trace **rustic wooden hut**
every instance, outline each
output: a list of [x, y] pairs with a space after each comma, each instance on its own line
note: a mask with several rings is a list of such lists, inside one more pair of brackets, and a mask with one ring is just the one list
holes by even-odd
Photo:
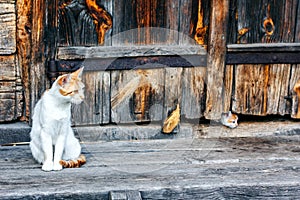
[[100, 124], [163, 121], [167, 118], [171, 111], [179, 105], [181, 118], [196, 119], [202, 118], [219, 120], [222, 112], [231, 111], [238, 114], [256, 116], [279, 115], [288, 115], [294, 118], [300, 118], [300, 67], [300, 9], [300, 0], [214, 0], [210, 1], [200, 0], [127, 0], [57, 0], [51, 1], [29, 0], [0, 0], [0, 73], [0, 122], [9, 122], [17, 120], [29, 121], [34, 106], [43, 92], [59, 74], [74, 70], [85, 65], [86, 101], [78, 107], [74, 107], [73, 120], [75, 125], [91, 125]]

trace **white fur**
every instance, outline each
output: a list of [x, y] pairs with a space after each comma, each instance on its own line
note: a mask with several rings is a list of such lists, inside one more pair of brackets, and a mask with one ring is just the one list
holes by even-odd
[[228, 120], [228, 119], [232, 117], [232, 114], [230, 110], [228, 113], [222, 113], [221, 118], [221, 122], [223, 125], [233, 129], [234, 127], [235, 129], [238, 125], [238, 116], [233, 122], [229, 123]]
[[[71, 123], [71, 104], [72, 98], [68, 96], [64, 96], [59, 93], [59, 85], [56, 80], [49, 91], [46, 91], [35, 107], [34, 111], [32, 129], [30, 135], [31, 139], [30, 146], [33, 156], [38, 162], [43, 164], [42, 169], [43, 171], [60, 170], [63, 168], [59, 163], [60, 159], [66, 160], [78, 158], [81, 152], [81, 147], [79, 141], [75, 137], [72, 128], [70, 127]], [[80, 103], [77, 100], [76, 103]]]

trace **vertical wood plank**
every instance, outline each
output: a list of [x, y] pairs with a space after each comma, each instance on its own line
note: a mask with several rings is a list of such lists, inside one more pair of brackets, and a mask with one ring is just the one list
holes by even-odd
[[32, 112], [36, 103], [40, 98], [42, 94], [46, 88], [46, 77], [45, 60], [46, 62], [45, 53], [45, 42], [44, 44], [45, 32], [44, 28], [45, 22], [45, 15], [47, 7], [46, 1], [32, 0], [32, 11], [33, 15], [32, 15], [31, 44], [31, 56], [30, 75], [30, 100], [31, 104], [30, 104]]
[[226, 37], [228, 17], [229, 4], [229, 0], [211, 0], [211, 14], [210, 20], [208, 48], [207, 69], [207, 92], [206, 109], [205, 114], [206, 118], [216, 120], [220, 119], [223, 108], [223, 93], [224, 83], [223, 81], [224, 77], [226, 46]]
[[31, 19], [30, 17], [32, 13], [31, 11], [32, 5], [32, 1], [30, 0], [18, 0], [16, 1], [17, 9], [17, 21], [18, 19], [17, 28], [17, 52], [18, 50], [17, 59], [17, 64], [20, 69], [20, 73], [23, 87], [24, 87], [24, 101], [25, 105], [23, 115], [22, 113], [24, 119], [22, 120], [28, 120], [30, 116], [31, 109], [30, 104], [30, 83], [29, 72], [31, 56]]
[[204, 67], [197, 67], [193, 68], [187, 68], [183, 69], [182, 82], [182, 103], [181, 114], [185, 116], [188, 119], [198, 119], [202, 117], [203, 117], [205, 108], [206, 94], [206, 85], [205, 81], [206, 77], [206, 68]]
[[[103, 5], [106, 11], [110, 14], [111, 14], [112, 18], [115, 14], [113, 9], [114, 1], [115, 0], [102, 0], [101, 2]], [[112, 32], [113, 32], [112, 28], [110, 29], [106, 32], [104, 42], [104, 46], [111, 46], [112, 44]], [[114, 19], [113, 22], [114, 24]]]
[[234, 74], [234, 66], [232, 65], [226, 65], [225, 70], [224, 88], [224, 95], [223, 108], [223, 112], [226, 112], [231, 111], [231, 106], [233, 90], [234, 90], [233, 86]]
[[72, 112], [72, 120], [74, 125], [87, 125], [108, 124], [110, 121], [110, 72], [85, 72], [83, 75], [83, 81], [85, 84], [85, 97], [84, 102], [79, 105], [74, 105]]
[[297, 65], [293, 65], [291, 69], [291, 77], [289, 81], [289, 97], [291, 97], [291, 105], [288, 106], [289, 109], [287, 110], [291, 112], [291, 117], [293, 118], [297, 118], [297, 115], [300, 111], [298, 109], [298, 105], [300, 102], [297, 95], [294, 90], [294, 87], [296, 84], [300, 79], [300, 66], [299, 64]]
[[164, 101], [164, 105], [163, 120], [164, 120], [169, 116], [170, 112], [176, 109], [178, 103], [181, 111], [182, 103], [182, 75], [183, 69], [181, 68], [166, 68], [165, 71], [165, 80], [164, 84], [165, 86]]
[[[300, 100], [297, 95], [293, 89], [296, 84], [300, 79], [300, 64], [295, 64], [297, 65], [292, 65], [291, 70], [291, 74], [289, 84], [289, 94], [288, 96], [292, 98], [291, 101], [291, 105], [288, 104], [287, 108], [290, 110], [292, 119], [293, 118], [297, 118], [297, 114], [298, 116], [300, 112], [300, 110], [298, 110], [298, 105], [300, 104]], [[300, 3], [298, 0], [297, 8], [298, 8], [296, 16], [297, 16], [296, 21], [294, 39], [295, 42], [300, 42]]]

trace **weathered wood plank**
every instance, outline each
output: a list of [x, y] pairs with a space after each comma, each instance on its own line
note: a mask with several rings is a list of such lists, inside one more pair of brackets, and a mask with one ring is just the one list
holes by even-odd
[[179, 114], [181, 117], [182, 101], [182, 97], [183, 99], [182, 92], [182, 77], [183, 69], [181, 68], [166, 68], [165, 71], [165, 80], [164, 84], [165, 88], [164, 95], [163, 119], [164, 122], [171, 114], [176, 108], [177, 110], [179, 105]]
[[236, 76], [234, 86], [235, 84], [235, 92], [233, 98], [232, 107], [232, 111], [239, 113], [245, 114], [260, 115], [266, 115], [267, 96], [268, 84], [269, 70], [269, 66], [259, 65], [240, 65], [236, 67], [235, 72]]
[[290, 76], [291, 65], [279, 65], [273, 64], [275, 65], [270, 65], [270, 71], [268, 79], [267, 103], [267, 109], [266, 113], [268, 114], [272, 114], [276, 115], [278, 114], [282, 115], [289, 114], [289, 111], [288, 113], [286, 108], [287, 104], [287, 101], [285, 97], [288, 95], [289, 91], [288, 92]]
[[[107, 12], [114, 18], [115, 13], [114, 12], [113, 8], [114, 4], [114, 0], [104, 0], [102, 1], [101, 2], [101, 3], [104, 7]], [[111, 46], [112, 44], [112, 33], [113, 31], [111, 27], [105, 34], [104, 42], [104, 46]], [[113, 27], [115, 22], [113, 19]]]
[[0, 54], [12, 54], [16, 52], [16, 10], [15, 1], [1, 1], [0, 4], [0, 39], [1, 37], [0, 44]]
[[30, 89], [30, 107], [31, 115], [35, 105], [40, 98], [43, 93], [46, 89], [46, 75], [45, 64], [46, 60], [44, 52], [45, 52], [45, 45], [44, 41], [45, 35], [45, 28], [44, 28], [46, 16], [45, 9], [46, 11], [47, 2], [37, 0], [33, 0], [32, 3], [31, 12], [35, 14], [32, 17], [32, 22], [30, 39], [31, 43], [31, 63], [29, 71], [30, 75], [29, 79], [30, 83], [29, 87]]
[[206, 68], [204, 67], [196, 67], [194, 68], [187, 68], [183, 69], [182, 82], [182, 105], [181, 114], [185, 116], [188, 119], [197, 119], [203, 117], [205, 108], [206, 94], [206, 85], [205, 81], [206, 77]]
[[141, 70], [119, 71], [111, 71], [111, 108], [112, 122], [119, 123], [126, 123], [136, 121], [138, 122], [143, 121], [157, 121], [162, 119], [162, 114], [164, 87], [164, 69], [157, 69], [153, 70]]
[[0, 93], [6, 93], [15, 92], [16, 82], [14, 81], [0, 81]]
[[17, 14], [18, 18], [17, 29], [16, 36], [17, 34], [17, 45], [18, 55], [17, 53], [18, 59], [17, 58], [18, 63], [17, 65], [18, 67], [20, 72], [23, 86], [24, 96], [24, 114], [23, 112], [24, 119], [25, 119], [29, 120], [31, 111], [30, 102], [30, 84], [31, 82], [29, 76], [30, 78], [30, 71], [29, 73], [31, 58], [31, 43], [28, 41], [31, 41], [31, 29], [32, 29], [31, 25], [32, 5], [32, 1], [30, 0], [25, 0], [23, 1], [17, 1]]
[[73, 106], [72, 115], [72, 120], [74, 125], [89, 125], [106, 124], [110, 122], [110, 72], [85, 72], [83, 76], [83, 81], [85, 84], [85, 97], [84, 102], [79, 105]]
[[[5, 199], [28, 198], [33, 197], [67, 199], [77, 198], [86, 199], [92, 198], [107, 199], [110, 191], [139, 191], [142, 199], [222, 199], [261, 198], [298, 199], [300, 194], [299, 187], [299, 140], [292, 140], [271, 137], [266, 138], [248, 138], [188, 140], [158, 140], [127, 142], [107, 142], [83, 144], [83, 153], [87, 155], [88, 163], [81, 168], [65, 169], [61, 172], [49, 173], [42, 172], [40, 164], [34, 162], [30, 152], [29, 146], [1, 147], [0, 168], [3, 173], [1, 177], [0, 198]], [[73, 173], [78, 174], [74, 180]]]
[[13, 55], [9, 55], [11, 56], [0, 56], [0, 61], [1, 65], [0, 70], [0, 81], [15, 81], [17, 79], [16, 68], [16, 63], [17, 65], [15, 58], [17, 56]]
[[[161, 8], [161, 12], [165, 9], [164, 19], [158, 12], [157, 16], [163, 23], [157, 27], [159, 27], [163, 29], [158, 32], [164, 32], [166, 38], [164, 44], [171, 45], [178, 45], [179, 43], [179, 32], [178, 32], [181, 21], [179, 20], [184, 20], [182, 15], [180, 13], [181, 1], [167, 0], [165, 0], [164, 8]], [[161, 39], [159, 37], [161, 36], [157, 35], [156, 34], [157, 39], [154, 42], [155, 45], [158, 42], [159, 45]], [[184, 16], [187, 17], [189, 16]]]
[[57, 59], [75, 59], [98, 58], [111, 58], [126, 57], [149, 56], [172, 55], [206, 55], [206, 51], [200, 46], [194, 45], [181, 46], [173, 45], [156, 45], [154, 46], [141, 45], [137, 46], [117, 46], [105, 47], [107, 46], [99, 47], [58, 47]]
[[224, 75], [226, 52], [226, 37], [229, 7], [229, 0], [223, 0], [221, 1], [217, 0], [213, 0], [211, 3], [211, 11], [210, 20], [208, 48], [207, 71], [207, 94], [206, 105], [205, 118], [217, 120], [221, 118], [221, 114], [223, 111], [223, 105], [222, 103], [223, 99], [224, 79]]
[[226, 112], [231, 111], [232, 101], [233, 100], [232, 95], [234, 91], [232, 90], [236, 89], [233, 87], [234, 73], [234, 66], [232, 65], [226, 65], [225, 70], [224, 88], [224, 92], [223, 97], [224, 95], [223, 108], [223, 112]]
[[289, 91], [288, 95], [291, 99], [291, 105], [287, 104], [287, 110], [291, 112], [291, 117], [294, 118], [299, 118], [296, 116], [299, 116], [300, 110], [298, 110], [298, 106], [300, 102], [300, 101], [297, 94], [294, 90], [294, 88], [297, 83], [300, 79], [300, 65], [293, 65], [291, 68], [291, 74], [289, 82]]
[[[291, 111], [291, 117], [294, 118], [298, 118], [296, 117], [300, 115], [300, 110], [298, 109], [300, 104], [300, 100], [294, 90], [294, 88], [296, 84], [300, 79], [300, 64], [296, 64], [298, 65], [292, 65], [291, 68], [291, 74], [289, 82], [289, 91], [288, 96], [292, 98], [291, 100], [291, 104], [288, 104], [287, 102], [287, 106]], [[295, 36], [295, 42], [300, 42], [300, 4], [298, 4], [297, 17], [297, 22], [295, 28], [296, 29]]]
[[[210, 1], [198, 0], [187, 1], [192, 3], [191, 7], [188, 10], [189, 14], [191, 14], [191, 19], [189, 29], [189, 35], [200, 45], [207, 45], [208, 41], [208, 28], [210, 19]], [[183, 1], [186, 2], [186, 1], [187, 0]]]
[[300, 43], [291, 43], [281, 42], [279, 43], [262, 43], [242, 44], [228, 44], [227, 46], [227, 50], [229, 53], [232, 52], [276, 52], [299, 52], [300, 50]]
[[194, 44], [195, 42], [190, 36], [190, 32], [191, 18], [193, 14], [191, 14], [191, 9], [193, 8], [192, 3], [192, 1], [188, 0], [181, 0], [179, 10], [179, 17], [180, 21], [178, 29], [179, 33], [179, 38], [178, 43], [179, 45], [183, 45]]
[[[238, 29], [235, 34], [241, 33], [242, 29], [249, 29], [245, 34], [235, 37], [239, 39], [238, 43], [270, 43], [283, 42], [283, 44], [247, 44], [247, 47], [243, 45], [239, 46], [235, 45], [228, 45], [233, 47], [232, 51], [247, 51], [251, 52], [257, 50], [260, 52], [265, 52], [274, 50], [279, 52], [284, 50], [298, 54], [299, 46], [296, 44], [290, 44], [293, 40], [293, 36], [295, 32], [295, 21], [297, 1], [279, 1], [275, 4], [274, 2], [258, 2], [238, 1], [237, 10], [237, 17]], [[291, 65], [285, 65], [271, 64], [269, 65], [237, 65], [235, 72], [236, 77], [235, 86], [235, 91], [233, 103], [233, 111], [244, 114], [253, 114], [257, 115], [278, 114], [283, 115], [287, 114], [287, 99], [283, 97], [288, 96], [289, 90], [288, 80], [290, 79], [290, 75]], [[259, 20], [252, 20], [250, 16], [256, 15]], [[271, 61], [276, 60], [275, 56]]]

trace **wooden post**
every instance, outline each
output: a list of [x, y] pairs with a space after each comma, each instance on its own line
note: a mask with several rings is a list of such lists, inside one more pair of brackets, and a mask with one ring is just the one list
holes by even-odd
[[229, 0], [211, 0], [211, 11], [209, 33], [208, 47], [207, 70], [207, 95], [205, 117], [208, 119], [219, 120], [223, 111], [223, 102], [224, 76], [225, 65], [226, 51], [226, 31], [228, 28], [228, 20]]

